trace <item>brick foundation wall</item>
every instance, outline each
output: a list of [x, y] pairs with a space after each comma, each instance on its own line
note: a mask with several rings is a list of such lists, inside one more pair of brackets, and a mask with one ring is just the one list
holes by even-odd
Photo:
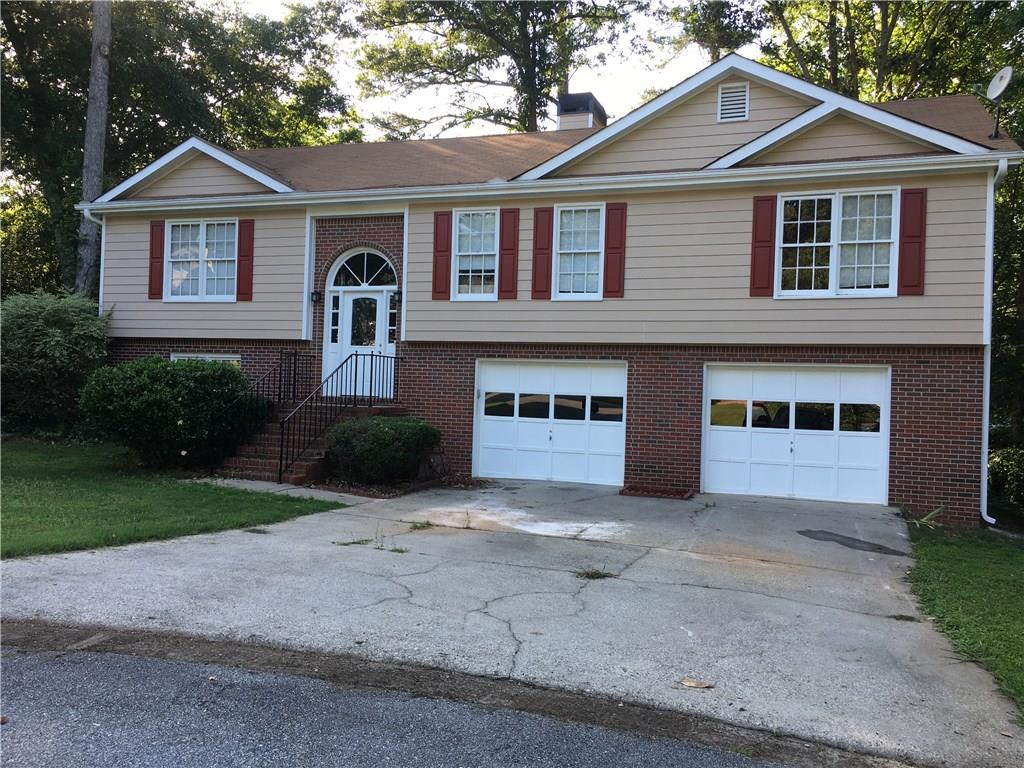
[[[316, 219], [313, 291], [325, 292], [330, 270], [343, 253], [361, 247], [379, 252], [389, 260], [396, 273], [398, 288], [402, 286], [403, 233], [403, 215], [370, 215]], [[313, 349], [322, 349], [324, 322], [324, 305], [314, 305], [312, 315]], [[399, 305], [398, 322], [401, 323], [401, 313]]]
[[890, 429], [889, 501], [919, 516], [945, 505], [944, 521], [965, 524], [979, 523], [983, 369], [982, 347], [797, 347], [508, 344], [466, 344], [409, 342], [400, 344], [401, 367], [399, 393], [403, 405], [442, 430], [444, 448], [453, 472], [471, 472], [475, 369], [476, 359], [618, 360], [628, 362], [625, 484], [675, 492], [700, 486], [703, 369], [705, 363], [868, 364], [892, 366]]
[[[109, 363], [114, 364], [155, 356], [169, 359], [172, 353], [203, 354], [237, 354], [241, 356], [241, 369], [251, 379], [263, 375], [279, 362], [281, 350], [312, 351], [308, 341], [274, 340], [195, 339], [127, 338], [115, 337], [110, 339]], [[319, 365], [319, 354], [316, 361]], [[316, 371], [319, 375], [319, 366]]]

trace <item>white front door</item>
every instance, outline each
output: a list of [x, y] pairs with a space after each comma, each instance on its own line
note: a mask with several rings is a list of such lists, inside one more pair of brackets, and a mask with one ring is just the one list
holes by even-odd
[[826, 366], [819, 367], [745, 366], [715, 365], [707, 368], [704, 407], [703, 491], [873, 503], [886, 503], [889, 432], [889, 371], [882, 368]]
[[391, 361], [376, 361], [367, 356], [376, 355], [395, 356], [395, 343], [392, 319], [392, 290], [342, 290], [328, 291], [326, 303], [324, 377], [330, 376], [347, 360], [346, 366], [324, 387], [334, 393], [391, 397], [394, 368]]
[[626, 365], [619, 363], [606, 364], [480, 361], [477, 375], [474, 473], [479, 476], [549, 480], [614, 485], [623, 484], [625, 443]]

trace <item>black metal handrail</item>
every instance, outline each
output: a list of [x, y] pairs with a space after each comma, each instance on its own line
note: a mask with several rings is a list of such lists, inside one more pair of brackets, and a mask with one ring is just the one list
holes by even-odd
[[344, 410], [360, 406], [371, 407], [383, 403], [394, 403], [397, 399], [399, 366], [399, 357], [373, 353], [352, 353], [329, 374], [289, 413], [281, 419], [278, 481], [282, 482], [284, 474], [337, 419]]
[[294, 350], [282, 350], [278, 362], [265, 372], [253, 380], [246, 391], [239, 399], [244, 401], [245, 414], [244, 421], [246, 433], [251, 433], [263, 426], [276, 408], [287, 402], [294, 402], [300, 394], [308, 391], [311, 384], [319, 378], [316, 368], [319, 362], [314, 355]]

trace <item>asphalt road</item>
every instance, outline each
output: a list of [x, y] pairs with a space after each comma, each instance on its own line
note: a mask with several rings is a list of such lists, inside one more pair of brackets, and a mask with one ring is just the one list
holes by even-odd
[[778, 765], [680, 741], [647, 738], [605, 728], [563, 722], [531, 714], [384, 691], [338, 688], [320, 680], [191, 663], [86, 652], [25, 652], [5, 648], [2, 669], [2, 709], [7, 721], [0, 729], [0, 747], [5, 765], [119, 768], [133, 766], [217, 767], [226, 766], [344, 766], [348, 768], [391, 766], [462, 768], [541, 766], [717, 768], [767, 768]]

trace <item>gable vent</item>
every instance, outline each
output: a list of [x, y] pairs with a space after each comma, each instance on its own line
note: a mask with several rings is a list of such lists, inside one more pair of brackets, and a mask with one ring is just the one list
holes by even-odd
[[725, 84], [719, 86], [718, 111], [718, 122], [743, 121], [749, 119], [749, 91], [748, 82]]

